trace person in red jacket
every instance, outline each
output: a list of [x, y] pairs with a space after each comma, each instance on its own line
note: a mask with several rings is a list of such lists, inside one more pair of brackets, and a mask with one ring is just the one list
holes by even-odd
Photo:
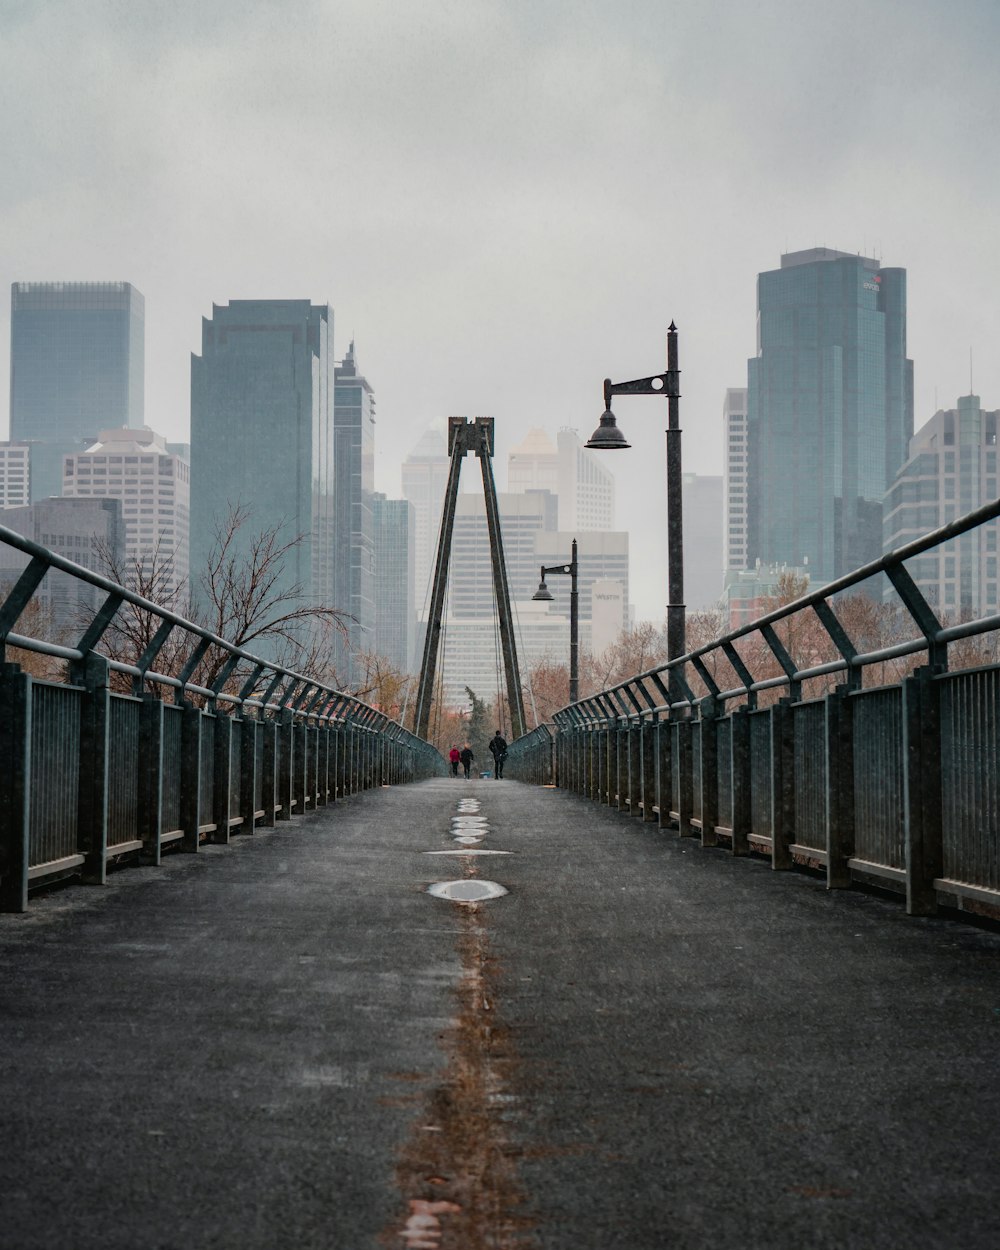
[[452, 775], [457, 778], [458, 774], [458, 769], [460, 761], [460, 753], [457, 747], [453, 745], [449, 754], [449, 759], [452, 771]]

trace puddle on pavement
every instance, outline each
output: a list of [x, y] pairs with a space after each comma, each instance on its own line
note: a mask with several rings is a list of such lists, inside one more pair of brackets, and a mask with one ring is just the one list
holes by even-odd
[[474, 878], [435, 883], [428, 887], [428, 893], [436, 897], [448, 900], [469, 903], [499, 898], [508, 893], [507, 889], [498, 883]]
[[[508, 855], [512, 853], [508, 851], [479, 848], [470, 845], [465, 849], [425, 851], [421, 854], [430, 855]], [[462, 838], [463, 843], [471, 843], [479, 839], [468, 839]]]
[[483, 835], [456, 835], [453, 840], [464, 846], [473, 846], [484, 840]]

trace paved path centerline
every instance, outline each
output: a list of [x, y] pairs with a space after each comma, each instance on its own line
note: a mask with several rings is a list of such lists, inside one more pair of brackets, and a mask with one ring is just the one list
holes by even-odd
[[[486, 1245], [554, 1249], [754, 1246], [992, 1247], [1000, 1243], [995, 1187], [1000, 1029], [1000, 935], [949, 920], [908, 918], [897, 900], [859, 892], [827, 893], [820, 879], [730, 857], [555, 790], [447, 778], [368, 794], [198, 856], [170, 856], [162, 868], [121, 871], [105, 889], [73, 887], [35, 899], [27, 915], [0, 918], [0, 1140], [0, 1240], [5, 1247], [247, 1247], [251, 1250], [396, 1245], [410, 1215], [436, 1219], [441, 1248], [458, 1245], [459, 1213], [432, 1205], [475, 1206], [468, 1178], [480, 1175]], [[486, 1115], [498, 1177], [442, 1156], [418, 1155], [421, 1190], [400, 1181], [435, 1099], [457, 1098], [456, 1031], [470, 1002], [477, 1005], [461, 1034], [467, 1046], [488, 1013], [500, 1051], [462, 1052], [484, 1074], [467, 1119]], [[478, 798], [490, 829], [483, 845], [512, 855], [453, 861], [508, 888], [509, 895], [472, 907], [431, 898], [428, 884], [460, 873], [424, 852], [452, 847], [451, 821], [461, 797]], [[510, 1196], [506, 1206], [484, 1202], [491, 1189]], [[476, 961], [490, 975], [470, 991]]]

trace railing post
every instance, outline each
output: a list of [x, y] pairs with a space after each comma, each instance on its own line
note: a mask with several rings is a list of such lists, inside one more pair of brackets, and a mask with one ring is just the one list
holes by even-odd
[[199, 849], [201, 816], [201, 748], [202, 716], [199, 708], [186, 703], [182, 705], [181, 738], [181, 775], [180, 798], [181, 827], [183, 831], [181, 849], [186, 852], [196, 853]]
[[276, 809], [278, 801], [277, 776], [278, 752], [279, 748], [277, 735], [278, 729], [277, 721], [266, 715], [261, 721], [262, 743], [262, 806], [264, 814], [261, 820], [261, 826], [273, 828], [276, 822]]
[[291, 762], [290, 773], [291, 795], [295, 813], [300, 816], [304, 814], [307, 806], [307, 763], [305, 733], [305, 726], [296, 720], [294, 712], [289, 712], [290, 721], [289, 736], [291, 744]]
[[848, 686], [841, 685], [825, 696], [824, 709], [826, 768], [826, 815], [827, 889], [847, 888], [852, 884], [848, 861], [854, 853], [855, 822], [854, 793], [853, 708]]
[[22, 912], [27, 909], [30, 854], [31, 725], [32, 703], [32, 678], [16, 664], [0, 664], [0, 705], [4, 709], [0, 721], [0, 854], [0, 912]]
[[706, 846], [717, 846], [718, 807], [717, 722], [718, 709], [715, 699], [710, 696], [700, 701], [698, 731], [700, 735], [701, 770], [701, 845]]
[[620, 812], [625, 806], [626, 797], [624, 791], [627, 786], [627, 742], [628, 726], [627, 722], [623, 725], [620, 719], [616, 719], [614, 730], [614, 738], [613, 762], [614, 766], [614, 783], [610, 797], [610, 805]]
[[659, 829], [671, 828], [672, 774], [672, 726], [669, 716], [657, 723], [656, 748], [656, 776], [658, 819]]
[[348, 758], [349, 754], [348, 725], [345, 721], [338, 724], [337, 735], [337, 798], [346, 798], [348, 794]]
[[233, 782], [231, 761], [233, 725], [232, 717], [216, 707], [213, 731], [214, 735], [213, 748], [214, 753], [211, 821], [216, 825], [210, 840], [215, 844], [228, 844], [230, 840], [230, 790]]
[[275, 728], [278, 755], [276, 808], [275, 820], [290, 820], [292, 813], [294, 752], [294, 727], [291, 720], [291, 713], [286, 709], [280, 713]]
[[328, 722], [322, 721], [317, 724], [316, 733], [317, 795], [317, 806], [326, 806], [329, 802], [330, 727]]
[[794, 865], [790, 848], [794, 838], [794, 724], [790, 698], [783, 698], [770, 708], [771, 748], [771, 764], [772, 868], [778, 870], [789, 869]]
[[656, 800], [655, 750], [657, 723], [651, 720], [642, 722], [640, 729], [641, 814], [643, 822], [650, 822], [656, 819], [655, 807]]
[[109, 797], [108, 775], [109, 761], [109, 733], [110, 711], [109, 668], [107, 660], [96, 652], [89, 652], [73, 667], [72, 680], [84, 688], [81, 706], [80, 741], [79, 821], [78, 829], [79, 848], [85, 859], [81, 876], [85, 883], [102, 885], [106, 882]]
[[940, 715], [940, 686], [934, 679], [934, 670], [925, 666], [902, 681], [903, 770], [903, 821], [906, 879], [906, 904], [908, 915], [930, 915], [938, 910], [934, 880], [943, 874]]
[[627, 812], [632, 816], [641, 817], [640, 803], [642, 790], [641, 780], [641, 721], [628, 721], [626, 730], [627, 756]]
[[693, 751], [692, 747], [693, 721], [688, 717], [677, 720], [678, 780], [678, 836], [690, 836], [694, 832], [691, 823], [693, 813]]
[[257, 744], [258, 722], [248, 717], [244, 711], [241, 715], [239, 798], [239, 813], [242, 821], [241, 829], [244, 834], [253, 834], [256, 822], [256, 798]]
[[742, 706], [733, 710], [731, 717], [732, 836], [732, 855], [748, 855], [750, 850], [749, 841], [752, 819], [751, 794], [751, 758], [750, 713], [748, 707]]
[[164, 761], [163, 756], [164, 722], [164, 703], [156, 697], [145, 694], [139, 708], [138, 781], [138, 832], [143, 841], [143, 860], [155, 866], [161, 862], [161, 847]]

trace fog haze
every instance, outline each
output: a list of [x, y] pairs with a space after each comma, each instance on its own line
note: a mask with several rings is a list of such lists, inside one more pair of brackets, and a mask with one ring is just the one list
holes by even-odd
[[[358, 361], [377, 392], [376, 487], [398, 496], [400, 462], [429, 421], [450, 414], [495, 416], [501, 485], [507, 451], [533, 427], [575, 426], [585, 438], [601, 415], [601, 379], [638, 377], [664, 368], [664, 331], [673, 317], [680, 329], [685, 470], [721, 474], [721, 406], [726, 387], [746, 385], [746, 359], [755, 349], [755, 276], [788, 252], [819, 245], [866, 253], [909, 272], [909, 354], [915, 363], [916, 425], [969, 391], [971, 350], [974, 388], [989, 408], [1000, 407], [1000, 249], [997, 244], [1000, 7], [993, 0], [676, 4], [668, 0], [563, 3], [486, 0], [158, 3], [0, 3], [0, 77], [5, 95], [0, 190], [2, 281], [130, 280], [146, 295], [146, 421], [173, 440], [187, 437], [190, 357], [212, 305], [237, 298], [305, 298], [334, 305], [338, 358], [356, 336]], [[661, 619], [665, 600], [663, 402], [633, 397], [614, 405], [633, 449], [616, 460], [619, 526], [632, 532], [632, 588], [638, 616]]]

